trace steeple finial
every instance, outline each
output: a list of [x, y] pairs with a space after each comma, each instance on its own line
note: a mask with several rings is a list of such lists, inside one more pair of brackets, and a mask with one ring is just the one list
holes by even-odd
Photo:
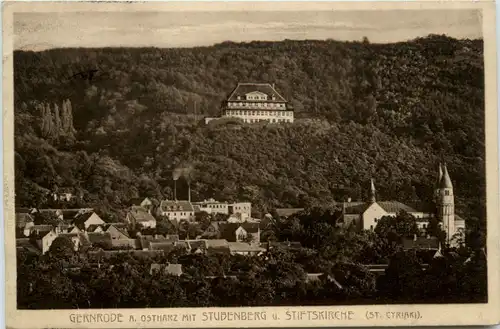
[[372, 203], [376, 202], [376, 194], [375, 196], [376, 190], [374, 184], [374, 183], [373, 179], [371, 179], [370, 196], [370, 200]]

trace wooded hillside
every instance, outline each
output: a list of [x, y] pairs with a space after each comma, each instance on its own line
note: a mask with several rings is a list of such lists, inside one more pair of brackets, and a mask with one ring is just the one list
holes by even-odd
[[[457, 40], [442, 36], [430, 36], [407, 42], [383, 45], [365, 42], [301, 41], [236, 43], [228, 42], [211, 47], [178, 49], [137, 48], [69, 49], [15, 53], [16, 201], [18, 205], [31, 206], [44, 203], [44, 194], [55, 187], [75, 187], [83, 192], [87, 204], [116, 215], [129, 199], [136, 196], [171, 197], [172, 173], [180, 165], [191, 167], [193, 200], [211, 197], [223, 200], [249, 200], [257, 210], [268, 211], [274, 207], [298, 207], [316, 203], [329, 204], [347, 197], [362, 199], [373, 176], [381, 199], [394, 199], [404, 202], [429, 201], [435, 179], [437, 160], [446, 160], [454, 185], [458, 211], [473, 225], [484, 223], [485, 181], [483, 40]], [[205, 126], [200, 118], [217, 114], [220, 103], [238, 82], [270, 82], [293, 105], [300, 120], [291, 125], [240, 124], [224, 123]], [[178, 197], [184, 196], [186, 191], [181, 179], [178, 185]]]

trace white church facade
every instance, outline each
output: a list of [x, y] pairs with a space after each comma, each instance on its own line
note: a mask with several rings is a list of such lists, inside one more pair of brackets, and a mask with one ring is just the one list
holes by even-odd
[[341, 226], [354, 226], [360, 230], [372, 230], [376, 227], [378, 220], [385, 216], [394, 216], [403, 211], [415, 217], [418, 227], [421, 231], [425, 231], [431, 219], [437, 216], [437, 218], [446, 234], [447, 243], [451, 243], [452, 239], [457, 232], [465, 230], [465, 220], [455, 214], [454, 207], [454, 201], [453, 186], [446, 165], [439, 165], [438, 177], [434, 194], [434, 202], [431, 204], [412, 206], [407, 205], [397, 201], [377, 201], [375, 195], [375, 186], [373, 180], [371, 182], [370, 194], [371, 196], [369, 202], [344, 202]]

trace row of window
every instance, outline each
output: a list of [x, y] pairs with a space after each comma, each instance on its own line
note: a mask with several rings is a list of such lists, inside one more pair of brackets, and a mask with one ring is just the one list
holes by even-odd
[[228, 115], [236, 115], [257, 116], [292, 116], [293, 112], [289, 111], [285, 112], [286, 111], [255, 111], [235, 110], [229, 110], [225, 112]]
[[281, 103], [253, 103], [237, 102], [239, 103], [233, 102], [229, 102], [228, 105], [228, 107], [246, 107], [253, 108], [260, 107], [279, 108], [285, 108], [285, 104]]
[[268, 122], [274, 123], [287, 122], [292, 122], [292, 119], [243, 119], [244, 122], [247, 123]]
[[[247, 95], [246, 98], [248, 100], [267, 100], [267, 95], [260, 96], [254, 95]], [[239, 97], [238, 99], [240, 99]]]
[[177, 215], [181, 216], [192, 215], [192, 212], [173, 212], [169, 214], [165, 214], [168, 215], [173, 215], [173, 217], [176, 217]]

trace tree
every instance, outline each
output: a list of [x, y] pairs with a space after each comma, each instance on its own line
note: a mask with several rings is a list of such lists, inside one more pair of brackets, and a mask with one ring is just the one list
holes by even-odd
[[75, 246], [71, 239], [67, 237], [57, 237], [52, 243], [49, 249], [49, 255], [54, 258], [59, 259], [68, 259], [72, 257], [75, 253]]
[[402, 211], [395, 216], [385, 216], [379, 219], [375, 228], [375, 232], [381, 237], [388, 239], [390, 241], [398, 243], [404, 238], [414, 237], [414, 235], [419, 233], [418, 227], [416, 223], [416, 219], [411, 215], [406, 212]]

